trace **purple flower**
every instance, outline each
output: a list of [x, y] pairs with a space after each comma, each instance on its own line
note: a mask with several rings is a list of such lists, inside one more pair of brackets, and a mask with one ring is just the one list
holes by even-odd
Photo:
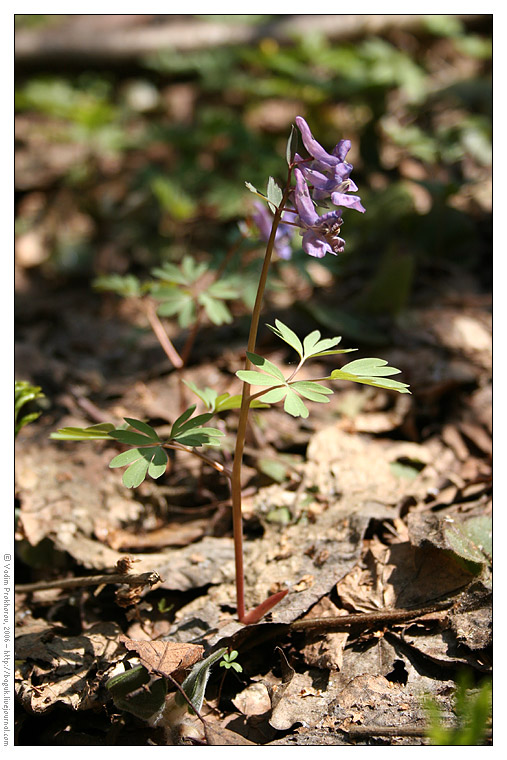
[[[283, 223], [283, 220], [279, 225], [276, 232], [274, 248], [280, 258], [288, 260], [292, 257], [292, 250], [290, 244], [291, 239], [294, 233], [294, 227]], [[268, 241], [271, 233], [273, 220], [273, 216], [265, 205], [260, 202], [255, 202], [256, 213], [252, 217], [259, 230], [261, 236], [263, 240]], [[283, 218], [289, 221], [295, 221], [297, 218], [295, 213], [285, 212]]]
[[305, 229], [302, 242], [303, 251], [316, 258], [322, 258], [328, 253], [335, 255], [344, 252], [345, 241], [339, 237], [340, 228], [343, 222], [338, 210], [319, 216], [310, 197], [309, 191], [303, 173], [299, 168], [295, 168], [296, 187], [295, 192], [295, 205], [298, 212], [300, 226]]
[[348, 140], [341, 140], [334, 148], [332, 154], [327, 153], [323, 147], [314, 139], [307, 123], [302, 117], [298, 116], [295, 121], [300, 130], [305, 147], [314, 160], [309, 163], [296, 153], [295, 159], [308, 182], [313, 185], [313, 197], [316, 202], [330, 196], [333, 205], [356, 209], [364, 214], [365, 210], [359, 196], [346, 194], [358, 190], [357, 186], [349, 177], [354, 166], [344, 161], [352, 143]]

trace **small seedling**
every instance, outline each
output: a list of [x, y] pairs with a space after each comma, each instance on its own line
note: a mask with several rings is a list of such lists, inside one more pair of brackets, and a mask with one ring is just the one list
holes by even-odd
[[238, 672], [238, 673], [243, 671], [242, 667], [239, 663], [235, 661], [238, 656], [238, 651], [234, 650], [230, 652], [226, 652], [223, 657], [220, 663], [220, 667], [224, 667], [228, 670], [231, 668]]
[[[122, 482], [129, 488], [138, 487], [146, 477], [160, 478], [167, 470], [168, 449], [191, 452], [229, 479], [232, 505], [237, 615], [244, 624], [256, 623], [286, 596], [287, 590], [277, 592], [247, 614], [245, 609], [241, 478], [246, 429], [250, 408], [283, 403], [283, 408], [290, 416], [308, 418], [308, 403], [328, 403], [333, 392], [329, 384], [336, 380], [345, 380], [409, 394], [408, 385], [391, 378], [400, 372], [379, 358], [363, 358], [352, 361], [322, 377], [299, 380], [295, 378], [303, 366], [312, 359], [347, 353], [357, 349], [337, 348], [342, 337], [323, 338], [317, 329], [302, 337], [278, 319], [269, 328], [299, 356], [294, 369], [288, 376], [275, 364], [255, 351], [263, 299], [273, 253], [284, 259], [291, 258], [295, 231], [302, 235], [301, 246], [309, 256], [321, 259], [328, 255], [341, 255], [346, 243], [340, 236], [343, 208], [365, 212], [351, 175], [353, 167], [345, 160], [351, 146], [350, 140], [340, 140], [330, 154], [315, 140], [306, 121], [298, 116], [295, 121], [308, 157], [297, 154], [297, 129], [292, 128], [286, 151], [288, 170], [283, 190], [271, 176], [264, 194], [247, 182], [246, 187], [259, 198], [253, 219], [267, 245], [252, 313], [244, 367], [235, 374], [243, 383], [241, 396], [208, 388], [201, 390], [188, 381], [187, 386], [199, 399], [207, 411], [195, 415], [196, 405], [185, 408], [173, 424], [169, 435], [163, 438], [146, 422], [128, 417], [120, 427], [105, 423], [84, 428], [63, 428], [51, 436], [58, 440], [113, 440], [129, 447], [110, 461], [110, 468], [126, 467]], [[238, 296], [238, 282], [229, 279], [208, 276], [204, 266], [186, 256], [178, 267], [169, 263], [153, 272], [158, 284], [143, 288], [131, 279], [110, 281], [109, 286], [126, 295], [142, 296], [147, 292], [160, 301], [159, 314], [168, 317], [179, 315], [179, 325], [189, 327], [189, 337], [182, 356], [176, 357], [174, 346], [165, 340], [166, 351], [181, 372], [202, 316], [217, 324], [230, 321], [232, 315], [225, 302]], [[224, 435], [223, 430], [208, 425], [213, 417], [227, 410], [239, 408], [239, 413], [232, 469], [202, 451], [205, 446], [219, 451]], [[158, 316], [148, 309], [152, 326], [163, 343]], [[233, 667], [238, 664], [224, 659], [223, 666]]]

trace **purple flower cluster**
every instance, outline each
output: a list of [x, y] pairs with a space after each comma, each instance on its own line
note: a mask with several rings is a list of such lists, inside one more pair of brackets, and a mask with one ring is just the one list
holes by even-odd
[[[349, 194], [357, 191], [357, 187], [350, 177], [353, 166], [344, 160], [351, 147], [350, 140], [341, 140], [330, 154], [315, 140], [305, 119], [298, 115], [296, 122], [301, 134], [303, 143], [311, 158], [305, 159], [296, 153], [294, 158], [296, 186], [293, 195], [294, 214], [285, 212], [275, 237], [275, 249], [282, 258], [287, 259], [291, 256], [290, 240], [297, 225], [301, 228], [303, 250], [312, 257], [321, 258], [328, 253], [335, 255], [344, 252], [345, 242], [339, 235], [342, 223], [341, 207], [354, 209], [364, 214], [365, 210], [358, 195]], [[271, 229], [272, 217], [266, 207], [257, 204], [257, 213], [254, 218], [263, 238], [267, 240]], [[317, 213], [315, 206], [328, 197], [332, 204], [340, 208], [321, 215]], [[282, 222], [292, 222], [291, 226]]]

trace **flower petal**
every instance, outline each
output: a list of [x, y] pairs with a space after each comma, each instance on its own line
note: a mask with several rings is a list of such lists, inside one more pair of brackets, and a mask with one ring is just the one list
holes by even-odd
[[300, 169], [295, 168], [294, 172], [296, 180], [295, 203], [300, 219], [304, 226], [309, 227], [313, 225], [318, 219], [318, 215], [311, 199], [307, 185], [305, 181], [304, 176]]
[[359, 211], [362, 213], [364, 213], [366, 209], [362, 205], [360, 197], [355, 195], [348, 195], [344, 193], [334, 192], [330, 194], [333, 205], [354, 209]]
[[302, 136], [303, 143], [309, 154], [319, 161], [330, 166], [334, 166], [342, 161], [341, 159], [335, 155], [328, 154], [325, 150], [314, 138], [307, 123], [303, 117], [297, 116], [295, 120]]
[[302, 245], [303, 249], [307, 254], [316, 258], [323, 258], [328, 253], [334, 254], [332, 248], [322, 236], [318, 236], [313, 230], [307, 230], [303, 236]]
[[340, 159], [340, 161], [344, 161], [345, 157], [350, 150], [351, 146], [351, 141], [343, 139], [339, 141], [339, 142], [335, 147], [332, 152], [332, 154]]

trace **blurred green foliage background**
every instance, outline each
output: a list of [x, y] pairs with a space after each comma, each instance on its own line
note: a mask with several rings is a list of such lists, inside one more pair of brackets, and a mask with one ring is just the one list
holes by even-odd
[[[336, 294], [338, 288], [345, 315], [343, 330], [354, 336], [354, 318], [397, 317], [424, 292], [438, 299], [442, 288], [453, 288], [465, 272], [479, 291], [491, 287], [491, 16], [425, 16], [415, 28], [399, 26], [395, 17], [382, 35], [365, 34], [337, 41], [327, 38], [325, 30], [308, 32], [286, 43], [265, 35], [251, 44], [232, 44], [189, 50], [163, 49], [125, 67], [49, 67], [37, 71], [16, 67], [16, 213], [17, 261], [23, 273], [47, 279], [83, 278], [91, 283], [97, 275], [134, 273], [139, 276], [164, 262], [179, 262], [186, 253], [217, 267], [241, 237], [238, 226], [252, 210], [253, 197], [244, 186], [246, 180], [263, 189], [269, 175], [284, 183], [285, 146], [295, 115], [304, 115], [316, 137], [329, 151], [342, 137], [352, 140], [351, 160], [366, 214], [344, 213], [345, 255], [310, 264], [296, 240], [292, 262], [277, 262], [272, 292], [292, 291], [297, 301], [298, 282]], [[262, 249], [254, 237], [231, 259], [232, 270], [256, 273]], [[66, 24], [68, 16], [16, 16], [16, 32]], [[254, 16], [197, 17], [210, 23], [265, 25], [278, 17]], [[314, 316], [326, 323], [323, 303], [315, 306]]]

